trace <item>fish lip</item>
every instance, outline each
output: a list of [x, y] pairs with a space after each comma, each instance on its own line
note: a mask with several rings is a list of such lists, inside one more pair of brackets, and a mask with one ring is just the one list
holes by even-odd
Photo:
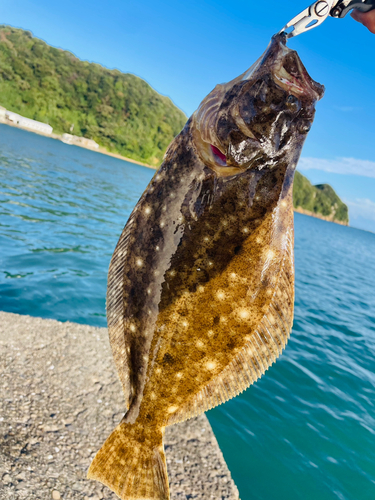
[[312, 78], [306, 69], [299, 56], [295, 50], [289, 49], [286, 45], [286, 39], [285, 35], [281, 34], [272, 37], [270, 49], [277, 50], [279, 53], [275, 60], [276, 62], [272, 72], [275, 81], [278, 85], [278, 77], [283, 68], [286, 72], [285, 64], [289, 62], [296, 64], [297, 68], [297, 74], [293, 75], [289, 70], [289, 76], [291, 76], [290, 89], [292, 94], [294, 89], [298, 89], [297, 94], [311, 98], [316, 101], [320, 100], [323, 97], [325, 90], [324, 86], [319, 83]]
[[[271, 73], [276, 84], [300, 98], [305, 97], [317, 101], [323, 97], [325, 89], [324, 86], [317, 82], [310, 76], [298, 55], [296, 51], [286, 46], [287, 37], [283, 34], [278, 34], [273, 36], [269, 45], [262, 57], [244, 74], [243, 80], [251, 80], [259, 78], [266, 73]], [[292, 74], [286, 70], [284, 66], [289, 63], [291, 65], [295, 64], [297, 70], [296, 74]]]

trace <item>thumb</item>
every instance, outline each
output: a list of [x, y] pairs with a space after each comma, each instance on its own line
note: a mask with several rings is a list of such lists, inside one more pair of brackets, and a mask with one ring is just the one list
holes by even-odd
[[354, 9], [350, 14], [353, 19], [363, 24], [363, 13], [356, 9]]
[[368, 28], [370, 32], [375, 34], [375, 10], [372, 10], [366, 13], [360, 11], [356, 9], [352, 11], [351, 16], [357, 21], [363, 24], [364, 26]]

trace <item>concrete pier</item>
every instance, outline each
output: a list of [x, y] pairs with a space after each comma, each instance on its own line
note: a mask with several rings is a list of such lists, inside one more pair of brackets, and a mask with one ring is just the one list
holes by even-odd
[[[0, 312], [0, 499], [26, 500], [63, 499], [97, 500], [104, 499], [113, 500], [117, 498], [109, 489], [99, 483], [85, 479], [87, 471], [93, 457], [107, 437], [121, 419], [124, 412], [122, 392], [113, 363], [106, 329]], [[203, 415], [195, 419], [166, 428], [165, 446], [172, 500], [199, 499], [238, 500], [238, 491], [232, 479], [207, 418]]]

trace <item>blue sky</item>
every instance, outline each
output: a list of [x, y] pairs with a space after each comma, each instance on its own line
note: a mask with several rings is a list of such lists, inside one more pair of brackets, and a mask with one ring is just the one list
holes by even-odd
[[[144, 79], [159, 92], [170, 97], [187, 115], [191, 114], [205, 96], [216, 84], [230, 80], [248, 68], [265, 49], [271, 36], [308, 5], [309, 1], [293, 0], [260, 2], [252, 0], [192, 0], [188, 1], [110, 0], [103, 2], [82, 0], [55, 2], [44, 0], [2, 0], [0, 10], [0, 22], [29, 30], [52, 45], [72, 51], [80, 58], [136, 74]], [[343, 20], [329, 19], [321, 26], [290, 41], [289, 47], [296, 49], [312, 77], [326, 86], [326, 95], [318, 105], [316, 119], [305, 146], [299, 168], [314, 183], [329, 182], [349, 205], [352, 225], [375, 232], [375, 37], [348, 16]]]

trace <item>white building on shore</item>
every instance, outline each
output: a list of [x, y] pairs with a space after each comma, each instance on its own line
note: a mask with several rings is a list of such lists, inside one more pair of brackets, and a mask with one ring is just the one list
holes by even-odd
[[99, 146], [94, 140], [83, 137], [81, 137], [66, 133], [65, 133], [63, 134], [62, 135], [62, 142], [66, 143], [66, 144], [82, 146], [88, 148], [93, 149], [97, 149], [100, 147]]
[[46, 134], [52, 134], [53, 129], [50, 125], [31, 119], [22, 116], [7, 110], [5, 110], [5, 118], [9, 121], [21, 127]]

